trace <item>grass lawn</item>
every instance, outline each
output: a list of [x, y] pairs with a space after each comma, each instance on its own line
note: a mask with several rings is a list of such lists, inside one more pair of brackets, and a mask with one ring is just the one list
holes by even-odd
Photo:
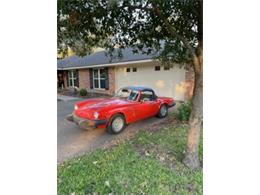
[[[147, 130], [139, 133], [133, 138], [117, 146], [104, 150], [99, 150], [75, 159], [66, 162], [58, 166], [58, 194], [109, 194], [198, 194], [202, 194], [203, 177], [202, 168], [198, 170], [193, 171], [186, 167], [181, 162], [184, 155], [186, 138], [187, 126], [179, 124], [166, 127], [151, 131]], [[198, 154], [202, 162], [202, 138]]]

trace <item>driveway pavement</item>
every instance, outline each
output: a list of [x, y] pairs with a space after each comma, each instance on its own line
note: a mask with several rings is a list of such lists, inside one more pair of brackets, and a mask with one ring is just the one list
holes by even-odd
[[[107, 133], [105, 129], [83, 130], [78, 127], [73, 123], [66, 120], [65, 117], [66, 115], [71, 113], [73, 109], [74, 103], [79, 100], [70, 100], [66, 101], [58, 101], [57, 114], [58, 112], [57, 121], [57, 135], [58, 139], [57, 142], [58, 158], [57, 160], [59, 164], [65, 160], [84, 154], [98, 148], [102, 148], [114, 143], [121, 139], [125, 139], [126, 138], [133, 133], [135, 133], [139, 130], [143, 128], [148, 128], [160, 123], [162, 123], [167, 119], [159, 119], [155, 117], [151, 118], [135, 123], [128, 125], [125, 130], [121, 133], [117, 135], [111, 135]], [[175, 108], [171, 108], [170, 112], [171, 111]]]

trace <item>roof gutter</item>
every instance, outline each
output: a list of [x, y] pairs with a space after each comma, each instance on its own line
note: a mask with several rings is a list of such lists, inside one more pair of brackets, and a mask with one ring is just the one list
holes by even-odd
[[94, 68], [103, 67], [118, 66], [127, 65], [141, 63], [145, 63], [147, 62], [158, 61], [154, 59], [148, 59], [146, 60], [131, 61], [123, 62], [114, 63], [106, 64], [91, 65], [87, 66], [73, 67], [62, 68], [58, 68], [58, 70], [66, 70], [79, 69]]

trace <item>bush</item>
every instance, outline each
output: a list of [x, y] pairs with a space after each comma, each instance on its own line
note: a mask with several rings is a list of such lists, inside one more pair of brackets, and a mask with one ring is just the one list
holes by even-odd
[[81, 88], [79, 92], [80, 96], [86, 96], [87, 94], [87, 90], [83, 88], [82, 89]]
[[177, 118], [181, 121], [188, 121], [190, 116], [192, 105], [190, 100], [189, 102], [185, 102], [181, 104], [178, 108]]

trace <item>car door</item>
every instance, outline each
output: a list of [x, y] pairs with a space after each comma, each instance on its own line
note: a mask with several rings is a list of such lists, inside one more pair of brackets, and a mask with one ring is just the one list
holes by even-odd
[[145, 118], [151, 117], [156, 115], [159, 109], [159, 103], [156, 99], [153, 91], [145, 90], [147, 91], [141, 91], [140, 96], [140, 100], [139, 98], [140, 103], [139, 108], [140, 106], [140, 118], [144, 119]]

